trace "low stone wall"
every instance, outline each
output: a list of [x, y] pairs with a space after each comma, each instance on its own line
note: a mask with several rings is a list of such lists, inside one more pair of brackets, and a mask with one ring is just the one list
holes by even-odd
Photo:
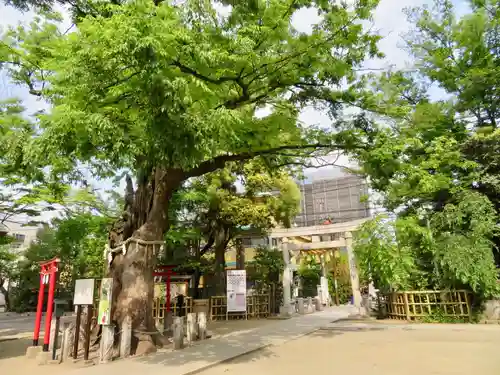
[[500, 324], [500, 300], [489, 300], [484, 303], [484, 310], [481, 317], [481, 321], [485, 323], [495, 323]]

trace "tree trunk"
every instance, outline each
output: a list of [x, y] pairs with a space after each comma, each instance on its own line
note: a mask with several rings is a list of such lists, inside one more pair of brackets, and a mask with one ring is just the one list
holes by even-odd
[[236, 268], [239, 270], [244, 270], [245, 268], [245, 250], [242, 239], [238, 238], [235, 242], [236, 242]]
[[112, 314], [113, 320], [120, 329], [126, 316], [131, 318], [133, 331], [132, 340], [132, 353], [137, 355], [149, 353], [155, 351], [159, 336], [154, 324], [152, 311], [154, 292], [153, 272], [156, 265], [156, 260], [163, 237], [169, 228], [168, 213], [168, 204], [173, 194], [181, 185], [183, 181], [182, 176], [177, 170], [166, 170], [158, 168], [138, 183], [137, 189], [134, 193], [130, 178], [127, 179], [127, 189], [125, 211], [121, 220], [116, 222], [113, 228], [110, 232], [109, 243], [110, 248], [119, 248], [128, 238], [133, 237], [125, 246], [127, 252], [114, 253], [109, 269], [108, 276], [113, 278], [113, 299]]
[[6, 311], [10, 311], [10, 302], [8, 290], [4, 287], [5, 280], [6, 279], [0, 278], [0, 293], [4, 295], [5, 305]]
[[230, 239], [230, 230], [223, 226], [217, 230], [215, 237], [215, 243], [214, 247], [215, 253], [215, 291], [216, 295], [220, 296], [225, 295], [226, 291], [226, 273], [225, 252]]

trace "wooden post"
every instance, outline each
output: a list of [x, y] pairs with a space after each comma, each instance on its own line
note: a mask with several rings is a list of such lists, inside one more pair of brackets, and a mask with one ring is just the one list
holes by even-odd
[[122, 330], [120, 338], [120, 357], [125, 358], [129, 356], [130, 356], [131, 349], [132, 329], [132, 324], [130, 316], [126, 316], [122, 324]]
[[196, 339], [196, 322], [197, 324], [196, 317], [196, 313], [188, 313], [187, 316], [187, 327], [186, 334], [188, 343], [193, 343]]
[[468, 291], [465, 291], [465, 295], [467, 307], [469, 319], [470, 324], [473, 321], [472, 310], [470, 294], [471, 295]]
[[404, 293], [403, 291], [404, 302], [405, 308], [405, 312], [406, 318], [409, 322], [410, 318], [410, 313], [409, 306], [408, 295], [406, 291]]
[[93, 306], [88, 304], [87, 309], [87, 317], [85, 327], [85, 331], [84, 352], [84, 360], [88, 362], [89, 356], [90, 345], [91, 325], [93, 310]]
[[74, 340], [73, 355], [73, 359], [77, 360], [78, 352], [79, 340], [80, 332], [81, 320], [82, 310], [82, 306], [78, 304], [77, 309], [76, 322], [75, 327]]
[[184, 335], [183, 318], [181, 317], [174, 317], [173, 330], [173, 340], [174, 348], [175, 350], [182, 349], [184, 346]]
[[199, 312], [197, 317], [198, 321], [198, 337], [200, 340], [204, 340], [206, 339], [207, 327], [207, 320], [205, 312]]

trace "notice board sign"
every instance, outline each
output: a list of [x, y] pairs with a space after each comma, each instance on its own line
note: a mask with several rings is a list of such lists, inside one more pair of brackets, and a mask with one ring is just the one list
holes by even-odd
[[246, 270], [227, 270], [227, 312], [246, 312]]
[[75, 289], [73, 301], [73, 305], [92, 305], [94, 296], [94, 285], [95, 279], [77, 279], [75, 282]]
[[101, 284], [101, 289], [99, 305], [98, 324], [103, 325], [111, 325], [111, 308], [112, 296], [113, 278], [103, 278]]

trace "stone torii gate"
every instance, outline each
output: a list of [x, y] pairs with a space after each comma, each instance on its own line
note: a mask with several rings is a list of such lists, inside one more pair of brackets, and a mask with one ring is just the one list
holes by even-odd
[[[364, 223], [367, 219], [361, 219], [342, 223], [284, 229], [277, 229], [273, 230], [270, 236], [270, 240], [275, 239], [280, 243], [285, 265], [282, 278], [283, 284], [283, 303], [281, 307], [281, 314], [287, 316], [294, 312], [291, 295], [292, 269], [290, 259], [290, 251], [300, 250], [331, 249], [337, 249], [345, 246], [348, 257], [349, 268], [354, 306], [361, 312], [361, 305], [362, 301], [359, 283], [359, 277], [352, 244], [352, 232], [356, 231], [360, 225]], [[311, 242], [301, 243], [291, 243], [289, 239], [296, 237], [310, 237]], [[321, 241], [321, 236], [327, 236], [329, 235], [336, 239], [325, 241]]]

